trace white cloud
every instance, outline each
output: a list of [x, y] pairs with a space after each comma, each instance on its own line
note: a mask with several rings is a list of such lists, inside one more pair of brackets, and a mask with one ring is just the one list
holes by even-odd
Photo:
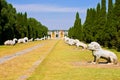
[[17, 10], [18, 11], [23, 12], [27, 11], [25, 12], [77, 12], [78, 11], [80, 13], [85, 13], [86, 12], [86, 8], [82, 8], [72, 7], [64, 7], [56, 6], [48, 5], [34, 4], [15, 4], [14, 6]]
[[[85, 13], [86, 15], [87, 8], [73, 7], [67, 7], [59, 6], [51, 5], [35, 4], [14, 4], [12, 5], [16, 8], [17, 12], [27, 12], [28, 16], [29, 17], [33, 17], [40, 21], [41, 23], [42, 21], [42, 24], [46, 25], [50, 30], [55, 29], [69, 29], [69, 27], [73, 26], [74, 22], [75, 14], [77, 12], [79, 12], [80, 16], [82, 19], [82, 24], [84, 20], [83, 18], [85, 18]], [[50, 12], [54, 14], [49, 14]]]

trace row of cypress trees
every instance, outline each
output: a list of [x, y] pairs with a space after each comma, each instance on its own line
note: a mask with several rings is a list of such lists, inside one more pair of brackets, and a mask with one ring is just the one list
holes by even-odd
[[7, 3], [6, 0], [0, 0], [0, 44], [3, 44], [5, 40], [16, 38], [21, 38], [25, 37], [32, 38], [42, 37], [46, 35], [47, 35], [48, 28], [47, 27], [43, 25], [38, 21], [34, 18], [27, 18], [27, 14], [26, 12], [24, 13], [17, 13], [16, 9], [12, 6], [12, 4]]
[[112, 0], [108, 0], [108, 10], [106, 7], [106, 0], [101, 0], [101, 4], [99, 3], [98, 3], [96, 8], [91, 8], [87, 9], [86, 19], [83, 25], [81, 23], [81, 19], [79, 18], [79, 14], [77, 11], [76, 15], [76, 19], [74, 23], [74, 26], [69, 29], [68, 32], [69, 37], [76, 39], [78, 39], [82, 41], [86, 41], [84, 42], [89, 43], [92, 41], [96, 41], [102, 45], [103, 46], [110, 48], [114, 48], [118, 50], [119, 52], [120, 50], [120, 0], [115, 0], [115, 3], [113, 4]]

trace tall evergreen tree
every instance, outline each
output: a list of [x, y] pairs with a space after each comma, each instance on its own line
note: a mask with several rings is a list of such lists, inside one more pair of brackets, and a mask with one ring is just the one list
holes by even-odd
[[94, 27], [93, 25], [95, 32], [94, 30], [93, 36], [94, 34], [94, 41], [97, 41], [99, 37], [98, 34], [100, 32], [98, 32], [100, 24], [99, 22], [102, 20], [100, 20], [101, 16], [100, 17], [101, 8], [100, 3], [98, 3], [96, 9], [96, 14], [95, 18]]
[[[106, 44], [103, 42], [105, 39], [105, 35], [104, 37], [105, 32], [106, 20], [106, 0], [101, 0], [101, 4], [100, 13], [97, 13], [98, 17], [97, 22], [99, 24], [96, 24], [97, 30], [97, 32], [95, 36], [97, 42], [98, 42], [102, 45]], [[99, 8], [99, 7], [98, 6], [98, 8]]]
[[1, 26], [1, 38], [0, 42], [1, 40], [0, 44], [2, 44], [5, 40], [9, 39], [13, 39], [14, 35], [14, 31], [12, 26], [16, 23], [15, 22], [16, 11], [11, 4], [9, 4], [4, 0], [2, 0], [1, 3], [1, 16], [0, 14], [1, 18], [0, 24]]
[[113, 25], [113, 20], [114, 16], [113, 15], [113, 4], [112, 0], [108, 0], [108, 7], [107, 20], [105, 30], [105, 46], [109, 46], [107, 47], [112, 48], [114, 41], [115, 43], [114, 37], [115, 39], [115, 32], [116, 34], [115, 27]]
[[68, 31], [68, 37], [73, 38], [73, 37], [74, 33], [73, 35], [74, 31], [74, 27], [70, 27]]
[[74, 24], [74, 37], [73, 38], [77, 39], [82, 40], [82, 33], [83, 35], [82, 31], [81, 20], [79, 16], [79, 15], [78, 11], [76, 14], [76, 18]]
[[120, 0], [116, 0], [114, 9], [113, 13], [114, 11], [114, 20], [116, 20], [116, 24], [115, 25], [117, 29], [117, 33], [120, 29], [120, 13], [119, 15], [120, 9]]
[[[111, 48], [118, 48], [116, 49], [120, 51], [120, 14], [119, 16], [120, 10], [120, 0], [116, 0], [115, 3], [114, 7], [113, 4], [112, 0], [109, 0], [108, 3], [108, 13], [106, 13], [106, 0], [101, 0], [101, 5], [98, 3], [96, 10], [97, 11], [91, 10], [93, 9], [88, 9], [87, 12], [87, 14], [85, 22], [83, 26], [84, 34], [84, 38], [85, 36], [84, 40], [87, 42], [94, 41], [92, 40], [96, 41], [104, 46], [108, 46], [109, 48], [113, 47]], [[94, 17], [96, 18], [91, 18]]]
[[95, 25], [96, 17], [96, 12], [94, 8], [91, 8], [87, 10], [87, 13], [86, 20], [83, 26], [83, 29], [84, 33], [83, 31], [84, 35], [84, 40], [89, 43], [90, 42], [94, 40], [94, 32], [96, 31], [95, 28], [94, 23]]
[[116, 49], [120, 51], [120, 13], [119, 15], [120, 11], [120, 0], [116, 0], [114, 10], [113, 8], [114, 21], [113, 25], [115, 26], [116, 30], [116, 39], [115, 37], [116, 41], [115, 39], [116, 43], [115, 46], [118, 48]]

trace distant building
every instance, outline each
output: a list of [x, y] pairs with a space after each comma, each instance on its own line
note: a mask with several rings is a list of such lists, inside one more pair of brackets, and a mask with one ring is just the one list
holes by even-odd
[[49, 38], [54, 39], [59, 38], [63, 38], [64, 36], [68, 36], [68, 31], [66, 30], [49, 30], [48, 33]]

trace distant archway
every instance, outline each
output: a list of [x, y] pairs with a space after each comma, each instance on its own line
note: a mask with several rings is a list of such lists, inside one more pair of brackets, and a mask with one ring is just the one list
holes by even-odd
[[68, 36], [68, 31], [66, 30], [49, 30], [48, 32], [48, 36], [49, 34], [51, 39], [62, 38], [65, 36]]

